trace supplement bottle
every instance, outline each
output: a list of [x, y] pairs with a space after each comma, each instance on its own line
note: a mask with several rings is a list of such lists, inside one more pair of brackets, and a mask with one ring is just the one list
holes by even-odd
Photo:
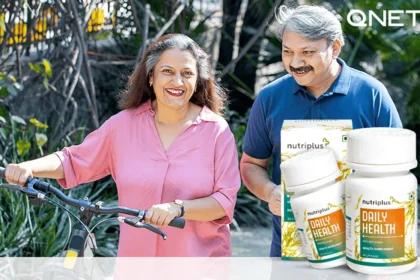
[[359, 272], [369, 274], [390, 274], [403, 273], [415, 267], [417, 260], [417, 179], [409, 170], [417, 167], [416, 154], [416, 134], [408, 129], [390, 128], [367, 128], [352, 131], [348, 133], [347, 153], [347, 165], [356, 171], [346, 179], [346, 247], [347, 265], [352, 269]]
[[346, 264], [345, 255], [345, 220], [344, 216], [345, 198], [344, 183], [335, 179], [340, 177], [341, 173], [338, 167], [334, 150], [325, 148], [327, 149], [313, 150], [301, 153], [283, 162], [280, 166], [285, 179], [286, 190], [291, 196], [290, 201], [304, 250], [307, 258], [311, 266], [315, 268], [329, 268]]

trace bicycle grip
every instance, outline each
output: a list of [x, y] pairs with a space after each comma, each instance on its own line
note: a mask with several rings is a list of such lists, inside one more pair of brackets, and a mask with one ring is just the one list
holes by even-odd
[[[0, 178], [5, 179], [5, 176], [6, 168], [0, 167]], [[30, 181], [32, 180], [32, 177], [28, 177], [27, 181], [25, 185]]]
[[185, 219], [179, 218], [175, 218], [169, 223], [169, 227], [170, 226], [182, 229], [185, 227]]

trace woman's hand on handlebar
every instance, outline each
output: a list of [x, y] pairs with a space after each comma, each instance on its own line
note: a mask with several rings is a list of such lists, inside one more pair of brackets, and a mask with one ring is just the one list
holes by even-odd
[[19, 163], [21, 164], [9, 164], [6, 169], [5, 176], [6, 174], [6, 181], [12, 184], [20, 185], [20, 186], [24, 187], [25, 183], [26, 183], [28, 178], [33, 176], [32, 169], [28, 166], [23, 163]]
[[170, 203], [169, 203], [154, 205], [148, 210], [144, 220], [145, 220], [145, 223], [155, 226], [160, 228], [165, 227], [175, 218], [179, 216], [181, 212], [180, 206], [176, 205], [176, 204], [172, 202]]

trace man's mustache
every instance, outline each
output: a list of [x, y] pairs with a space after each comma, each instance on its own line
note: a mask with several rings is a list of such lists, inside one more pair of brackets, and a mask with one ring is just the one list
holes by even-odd
[[290, 70], [293, 72], [297, 72], [300, 71], [298, 72], [306, 71], [304, 72], [308, 71], [313, 70], [313, 67], [309, 65], [305, 65], [307, 66], [298, 67], [300, 68], [295, 68], [291, 66], [290, 65]]

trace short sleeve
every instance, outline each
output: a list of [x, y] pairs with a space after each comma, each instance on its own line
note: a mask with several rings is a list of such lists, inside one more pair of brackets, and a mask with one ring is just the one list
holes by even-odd
[[110, 121], [108, 120], [99, 128], [88, 135], [80, 145], [67, 147], [58, 152], [55, 153], [61, 161], [63, 166], [65, 177], [64, 179], [59, 179], [58, 182], [63, 188], [71, 188], [81, 184], [97, 180], [110, 174], [110, 148], [109, 141]]
[[376, 127], [391, 127], [402, 128], [402, 123], [399, 115], [395, 105], [385, 86], [382, 85], [378, 90], [376, 96], [375, 101]]
[[264, 104], [263, 91], [257, 97], [252, 106], [245, 135], [244, 140], [243, 151], [248, 155], [255, 158], [261, 159], [265, 159], [270, 157], [272, 153], [272, 144], [270, 140], [269, 133], [266, 124], [266, 113], [264, 109]]
[[238, 161], [238, 155], [234, 137], [227, 124], [226, 128], [221, 132], [216, 141], [215, 154], [215, 178], [214, 191], [211, 196], [218, 201], [218, 202], [223, 208], [226, 214], [226, 216], [214, 221], [219, 224], [229, 224], [233, 219], [234, 210], [238, 191], [241, 185]]

